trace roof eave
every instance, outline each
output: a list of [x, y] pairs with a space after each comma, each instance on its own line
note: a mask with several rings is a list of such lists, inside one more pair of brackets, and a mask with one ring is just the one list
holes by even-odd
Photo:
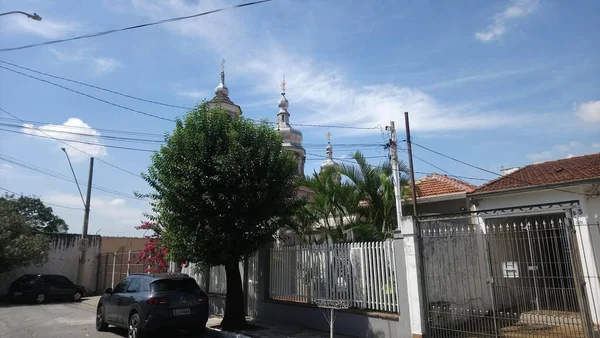
[[493, 191], [483, 192], [478, 192], [468, 193], [467, 197], [471, 198], [476, 197], [486, 197], [504, 195], [515, 193], [531, 192], [535, 191], [544, 190], [550, 190], [556, 188], [566, 187], [584, 184], [592, 183], [596, 183], [600, 182], [600, 177], [596, 178], [588, 179], [572, 181], [550, 184], [524, 187]]
[[[417, 202], [424, 203], [436, 202], [449, 200], [453, 200], [457, 199], [466, 198], [467, 192], [454, 192], [456, 193], [451, 193], [438, 195], [421, 197], [417, 197]], [[412, 205], [412, 198], [407, 198], [409, 199], [401, 199], [404, 203]]]

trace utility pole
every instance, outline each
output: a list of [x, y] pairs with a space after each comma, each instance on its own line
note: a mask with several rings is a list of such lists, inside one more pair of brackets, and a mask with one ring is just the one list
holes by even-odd
[[406, 139], [410, 173], [411, 179], [412, 202], [413, 208], [413, 213], [414, 217], [418, 217], [417, 210], [417, 202], [416, 185], [414, 173], [413, 162], [412, 151], [411, 140], [409, 120], [408, 112], [404, 112], [405, 119]]
[[394, 121], [390, 121], [390, 125], [389, 127], [391, 135], [390, 145], [391, 153], [391, 160], [392, 170], [394, 182], [394, 189], [396, 208], [398, 227], [400, 230], [400, 221], [403, 215], [402, 211], [401, 192], [400, 176], [399, 172], [398, 159], [397, 138], [396, 134], [395, 123]]
[[89, 173], [87, 185], [87, 191], [86, 196], [84, 218], [83, 222], [82, 235], [80, 243], [80, 247], [81, 253], [79, 261], [77, 279], [77, 283], [82, 286], [83, 282], [83, 278], [85, 270], [86, 255], [86, 251], [88, 246], [88, 229], [90, 209], [90, 205], [92, 184], [93, 172], [94, 158], [90, 157]]

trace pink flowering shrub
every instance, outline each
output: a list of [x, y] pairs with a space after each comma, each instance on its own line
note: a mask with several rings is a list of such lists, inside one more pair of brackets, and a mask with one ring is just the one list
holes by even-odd
[[[168, 260], [168, 248], [161, 243], [161, 238], [160, 236], [163, 230], [160, 225], [146, 221], [142, 224], [134, 228], [138, 230], [153, 230], [154, 234], [151, 236], [145, 236], [148, 241], [145, 246], [136, 259], [129, 263], [144, 264], [146, 273], [164, 273], [168, 272], [169, 265]], [[179, 263], [187, 267], [188, 263], [184, 261]]]

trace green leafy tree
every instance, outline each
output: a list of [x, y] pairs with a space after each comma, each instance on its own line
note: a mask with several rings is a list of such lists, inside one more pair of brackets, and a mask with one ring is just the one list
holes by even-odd
[[166, 145], [153, 155], [151, 164], [143, 177], [155, 191], [147, 195], [164, 228], [161, 237], [169, 252], [204, 266], [225, 265], [227, 284], [226, 307], [221, 326], [228, 330], [246, 327], [242, 283], [238, 264], [244, 258], [273, 241], [275, 232], [288, 222], [302, 202], [296, 198], [297, 180], [296, 175], [297, 163], [290, 153], [283, 150], [281, 136], [266, 122], [258, 124], [244, 118], [232, 118], [222, 109], [209, 109], [207, 104], [203, 103], [191, 110], [183, 120], [178, 120], [172, 134], [165, 137]]
[[39, 198], [35, 197], [22, 196], [16, 197], [13, 195], [6, 194], [0, 198], [0, 207], [7, 210], [11, 210], [17, 213], [22, 217], [25, 224], [35, 231], [47, 233], [66, 233], [68, 229], [68, 226], [64, 220], [54, 214], [52, 208], [45, 205]]
[[17, 267], [40, 263], [44, 262], [47, 258], [47, 254], [49, 247], [49, 239], [38, 233], [28, 224], [27, 219], [8, 203], [0, 203], [0, 273], [9, 271]]

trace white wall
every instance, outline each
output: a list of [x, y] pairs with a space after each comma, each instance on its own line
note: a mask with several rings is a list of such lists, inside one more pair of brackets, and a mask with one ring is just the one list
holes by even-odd
[[[600, 231], [595, 216], [600, 214], [600, 197], [589, 197], [591, 184], [575, 186], [508, 194], [476, 197], [472, 198], [474, 210], [481, 210], [522, 206], [526, 205], [545, 204], [578, 200], [581, 210], [573, 210], [580, 214], [574, 218], [576, 233], [583, 272], [586, 282], [587, 296], [592, 319], [596, 324], [600, 323], [600, 286], [598, 270], [600, 272]], [[526, 215], [549, 213], [553, 211], [540, 210]], [[499, 216], [479, 216], [479, 223], [484, 225], [484, 218]]]
[[[0, 295], [5, 294], [10, 284], [17, 278], [25, 274], [57, 274], [65, 276], [75, 283], [77, 282], [78, 264], [80, 255], [79, 244], [81, 235], [73, 234], [57, 234], [48, 236], [51, 238], [50, 249], [48, 256], [48, 261], [41, 265], [32, 265], [18, 268], [0, 275]], [[90, 236], [88, 247], [86, 254], [85, 275], [82, 284], [89, 290], [95, 290], [96, 279], [97, 275], [97, 260], [100, 249], [101, 236]]]

